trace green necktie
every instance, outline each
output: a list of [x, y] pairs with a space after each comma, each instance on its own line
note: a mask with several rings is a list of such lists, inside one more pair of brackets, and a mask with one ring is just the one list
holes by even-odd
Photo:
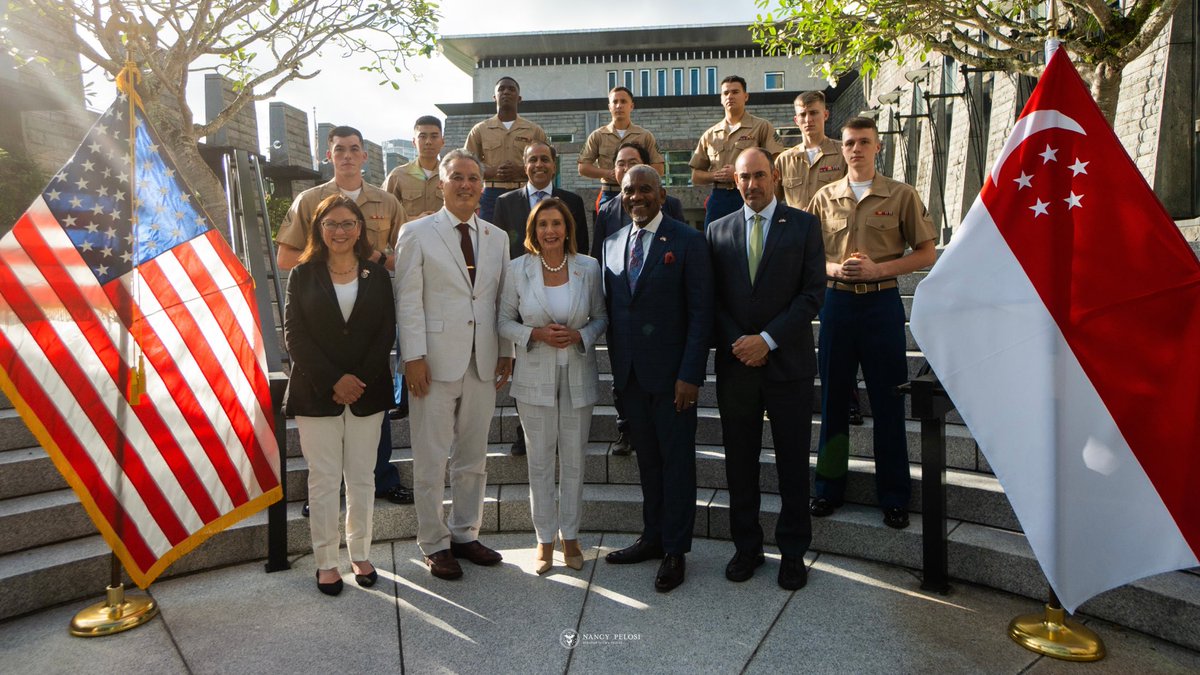
[[749, 274], [752, 284], [755, 280], [758, 267], [762, 257], [763, 241], [763, 232], [762, 223], [763, 219], [761, 215], [755, 214], [752, 219], [752, 225], [748, 250]]

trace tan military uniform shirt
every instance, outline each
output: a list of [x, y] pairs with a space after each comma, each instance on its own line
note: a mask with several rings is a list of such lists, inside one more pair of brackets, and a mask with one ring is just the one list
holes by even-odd
[[[545, 132], [539, 125], [519, 116], [508, 130], [496, 115], [491, 118], [476, 124], [467, 135], [464, 148], [478, 157], [489, 167], [495, 167], [509, 160], [523, 166], [523, 153], [525, 148], [534, 141], [549, 142]], [[485, 186], [515, 189], [525, 184], [525, 180], [507, 181], [485, 181]]]
[[[595, 130], [588, 137], [579, 155], [578, 164], [593, 165], [605, 170], [611, 170], [614, 166], [614, 157], [618, 147], [627, 142], [637, 143], [647, 150], [651, 164], [663, 163], [664, 159], [657, 146], [655, 137], [651, 132], [635, 124], [630, 124], [623, 137], [619, 135], [611, 122]], [[604, 189], [611, 190], [619, 189], [619, 185], [602, 179], [601, 182]]]
[[[356, 202], [362, 210], [366, 220], [366, 234], [373, 248], [378, 251], [388, 251], [393, 248], [400, 226], [407, 220], [404, 209], [396, 198], [387, 192], [364, 182]], [[306, 247], [311, 223], [318, 204], [327, 197], [341, 192], [333, 180], [327, 183], [303, 191], [293, 202], [276, 236], [276, 242], [302, 250]]]
[[877, 173], [861, 202], [857, 201], [846, 177], [828, 185], [818, 191], [806, 209], [821, 220], [827, 262], [842, 263], [854, 252], [862, 252], [878, 264], [904, 256], [906, 248], [913, 248], [936, 237], [933, 223], [917, 192], [909, 185]]
[[406, 215], [406, 222], [416, 219], [424, 212], [438, 212], [443, 207], [443, 197], [440, 178], [436, 170], [427, 178], [417, 159], [391, 170], [382, 188], [400, 200]]
[[[726, 165], [733, 165], [738, 155], [743, 150], [750, 147], [762, 147], [774, 156], [785, 149], [777, 138], [773, 126], [765, 119], [746, 113], [732, 132], [727, 131], [726, 124], [724, 119], [704, 132], [700, 138], [689, 164], [692, 169], [704, 171], [715, 171]], [[715, 184], [719, 187], [732, 188], [734, 183]]]
[[791, 148], [778, 155], [775, 164], [780, 173], [782, 194], [788, 205], [794, 208], [806, 209], [812, 198], [819, 189], [845, 176], [847, 172], [847, 167], [838, 142], [827, 137], [820, 145], [816, 159], [810, 163], [807, 150], [803, 145]]

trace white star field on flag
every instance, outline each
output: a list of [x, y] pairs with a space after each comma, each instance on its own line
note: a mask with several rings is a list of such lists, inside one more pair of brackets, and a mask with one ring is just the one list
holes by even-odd
[[[1090, 162], [1075, 157], [1073, 164], [1063, 165], [1058, 162], [1057, 155], [1059, 149], [1048, 144], [1042, 152], [1032, 155], [1025, 160], [1019, 177], [1012, 179], [1018, 193], [1030, 188], [1030, 198], [1026, 203], [1033, 219], [1046, 215], [1052, 215], [1063, 210], [1069, 212], [1075, 209], [1082, 209], [1085, 195], [1079, 188], [1079, 176], [1088, 174], [1086, 168]], [[1062, 191], [1065, 186], [1067, 191], [1058, 194], [1051, 194]], [[1069, 176], [1064, 174], [1065, 169], [1071, 172]], [[1042, 158], [1041, 163], [1032, 158]]]

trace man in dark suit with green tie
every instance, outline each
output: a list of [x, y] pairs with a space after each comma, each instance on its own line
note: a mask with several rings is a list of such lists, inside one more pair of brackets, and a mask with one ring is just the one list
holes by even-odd
[[746, 581], [764, 561], [763, 533], [759, 520], [759, 468], [764, 410], [770, 418], [782, 505], [774, 537], [783, 557], [777, 583], [789, 591], [803, 587], [808, 579], [803, 557], [811, 541], [811, 522], [808, 510], [808, 481], [813, 383], [817, 370], [811, 325], [823, 302], [825, 281], [824, 252], [820, 223], [814, 216], [775, 200], [775, 190], [779, 177], [767, 151], [751, 147], [737, 157], [733, 176], [745, 204], [735, 212], [711, 223], [706, 233], [711, 254], [716, 292], [716, 322], [715, 326], [717, 394], [723, 433], [730, 504], [730, 530], [737, 551], [725, 569], [730, 581]]

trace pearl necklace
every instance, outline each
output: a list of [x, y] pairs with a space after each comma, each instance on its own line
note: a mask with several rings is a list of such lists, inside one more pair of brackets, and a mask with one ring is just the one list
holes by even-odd
[[564, 269], [567, 263], [566, 257], [564, 255], [563, 261], [556, 267], [552, 267], [548, 264], [543, 256], [539, 255], [539, 258], [543, 267], [549, 272], [556, 273]]

